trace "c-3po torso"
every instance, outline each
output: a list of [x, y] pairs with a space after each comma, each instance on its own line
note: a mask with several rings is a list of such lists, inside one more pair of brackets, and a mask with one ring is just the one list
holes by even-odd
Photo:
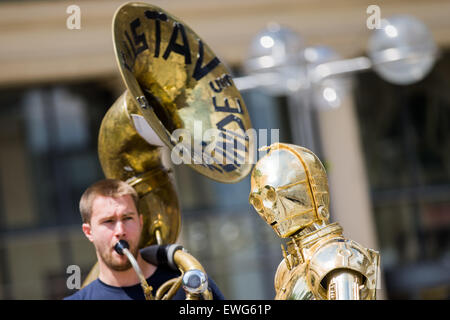
[[284, 258], [278, 267], [275, 278], [276, 299], [328, 299], [335, 300], [358, 299], [375, 299], [379, 264], [379, 254], [375, 251], [368, 249], [353, 241], [345, 238], [338, 223], [328, 224], [329, 216], [328, 212], [329, 202], [328, 185], [325, 170], [321, 162], [310, 150], [298, 146], [278, 143], [271, 146], [267, 155], [260, 159], [253, 170], [251, 180], [252, 188], [249, 200], [259, 214], [274, 230], [280, 237], [287, 238], [287, 251], [281, 246]]
[[375, 299], [375, 292], [377, 277], [377, 269], [379, 262], [379, 256], [377, 252], [363, 247], [354, 241], [345, 239], [342, 234], [342, 229], [336, 222], [302, 236], [294, 237], [288, 243], [288, 252], [278, 268], [275, 278], [276, 299], [328, 299], [332, 300], [351, 299]]

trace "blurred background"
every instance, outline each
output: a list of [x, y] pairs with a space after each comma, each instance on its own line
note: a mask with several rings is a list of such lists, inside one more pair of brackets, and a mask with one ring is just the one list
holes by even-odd
[[[231, 70], [247, 106], [254, 129], [279, 129], [279, 141], [307, 146], [318, 155], [327, 168], [331, 195], [331, 220], [341, 224], [347, 237], [380, 252], [382, 277], [378, 297], [382, 299], [450, 299], [450, 51], [450, 2], [443, 0], [418, 1], [304, 0], [254, 0], [250, 1], [154, 0], [153, 4], [178, 17], [193, 29]], [[59, 299], [74, 292], [66, 286], [68, 265], [79, 265], [84, 279], [96, 260], [94, 248], [82, 233], [78, 202], [83, 190], [103, 176], [97, 155], [97, 137], [102, 117], [124, 90], [114, 56], [111, 32], [112, 15], [124, 1], [0, 1], [0, 299]], [[228, 299], [274, 299], [273, 278], [281, 258], [280, 240], [248, 204], [249, 177], [236, 184], [220, 184], [203, 177], [186, 166], [173, 166], [184, 221], [179, 241], [200, 261]], [[71, 4], [80, 7], [80, 29], [68, 29], [67, 21], [71, 14], [66, 11]], [[381, 18], [398, 17], [376, 25], [377, 12]]]

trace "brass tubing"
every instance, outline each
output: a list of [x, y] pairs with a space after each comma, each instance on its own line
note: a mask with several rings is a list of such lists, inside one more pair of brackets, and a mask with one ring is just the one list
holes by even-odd
[[152, 287], [148, 285], [148, 284], [143, 273], [134, 257], [128, 249], [124, 248], [123, 252], [127, 257], [139, 278], [141, 286], [143, 290], [144, 294], [146, 300], [154, 300], [154, 298], [152, 294]]

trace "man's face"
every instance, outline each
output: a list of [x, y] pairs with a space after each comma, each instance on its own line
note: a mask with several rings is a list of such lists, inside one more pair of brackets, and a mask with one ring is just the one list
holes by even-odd
[[142, 216], [138, 213], [132, 198], [129, 194], [121, 197], [113, 197], [97, 196], [94, 200], [92, 206], [92, 213], [90, 223], [83, 223], [83, 231], [87, 237], [95, 246], [97, 253], [98, 259], [111, 269], [117, 271], [123, 271], [129, 269], [131, 265], [128, 259], [125, 255], [119, 255], [114, 249], [115, 244], [120, 240], [126, 240], [129, 244], [129, 249], [132, 254], [137, 257], [139, 241], [142, 229]]

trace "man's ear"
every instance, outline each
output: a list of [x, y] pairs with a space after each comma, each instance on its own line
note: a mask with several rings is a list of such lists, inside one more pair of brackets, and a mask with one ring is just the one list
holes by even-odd
[[82, 225], [82, 229], [85, 235], [89, 240], [89, 241], [93, 242], [93, 239], [91, 231], [91, 225], [88, 223], [83, 223]]

